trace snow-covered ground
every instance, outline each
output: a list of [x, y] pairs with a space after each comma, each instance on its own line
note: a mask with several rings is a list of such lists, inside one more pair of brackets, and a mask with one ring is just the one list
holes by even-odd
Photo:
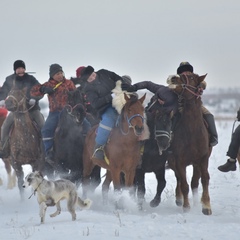
[[[213, 150], [209, 163], [210, 181], [210, 185], [209, 189], [213, 214], [209, 216], [202, 215], [200, 202], [201, 190], [201, 185], [199, 189], [199, 204], [192, 207], [189, 213], [183, 213], [182, 208], [176, 207], [174, 193], [175, 185], [175, 178], [172, 170], [167, 170], [166, 175], [167, 185], [162, 195], [162, 201], [158, 208], [153, 208], [149, 207], [149, 202], [155, 194], [156, 182], [155, 178], [153, 174], [147, 174], [146, 179], [147, 191], [144, 211], [139, 212], [134, 201], [130, 199], [127, 193], [123, 193], [125, 206], [125, 210], [115, 210], [112, 200], [112, 190], [109, 196], [110, 200], [108, 205], [102, 205], [101, 188], [100, 186], [94, 194], [89, 196], [93, 200], [93, 204], [90, 210], [77, 210], [77, 220], [72, 223], [70, 214], [67, 212], [65, 202], [62, 204], [63, 210], [61, 214], [55, 218], [50, 218], [49, 214], [56, 210], [52, 207], [48, 208], [46, 218], [45, 224], [40, 225], [40, 219], [38, 215], [38, 204], [35, 196], [28, 199], [32, 192], [30, 188], [26, 190], [26, 200], [21, 203], [18, 189], [7, 190], [7, 177], [3, 162], [0, 163], [0, 176], [3, 180], [3, 184], [0, 188], [0, 229], [1, 227], [0, 239], [4, 240], [11, 239], [32, 239], [36, 240], [69, 239], [138, 239], [161, 239], [168, 240], [177, 239], [212, 240], [227, 239], [236, 240], [240, 239], [240, 177], [239, 166], [236, 172], [223, 173], [217, 170], [218, 165], [225, 163], [226, 159], [226, 153], [230, 140], [233, 122], [229, 121], [218, 121], [217, 125], [219, 136], [219, 143]], [[191, 175], [191, 166], [188, 169], [188, 178], [190, 181]], [[25, 166], [24, 169], [26, 174], [30, 171], [29, 166]], [[192, 204], [192, 196], [190, 192], [190, 200]], [[81, 196], [81, 188], [78, 191]]]

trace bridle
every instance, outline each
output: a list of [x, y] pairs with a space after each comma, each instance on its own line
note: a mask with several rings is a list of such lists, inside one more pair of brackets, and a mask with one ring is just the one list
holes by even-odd
[[[186, 91], [190, 92], [193, 96], [194, 98], [194, 96], [198, 98], [201, 98], [201, 96], [197, 91], [196, 93], [197, 87], [193, 86], [190, 84], [189, 83], [191, 79], [192, 78], [191, 75], [183, 73], [180, 75], [179, 76], [181, 80], [182, 78], [183, 82], [184, 83], [171, 83], [174, 85], [183, 87], [182, 88], [182, 90], [180, 94], [176, 93], [178, 94], [178, 96], [182, 97], [183, 93]], [[190, 77], [190, 80], [189, 79]]]

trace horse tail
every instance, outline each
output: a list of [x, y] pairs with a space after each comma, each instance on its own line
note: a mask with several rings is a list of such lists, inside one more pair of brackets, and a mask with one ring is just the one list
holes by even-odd
[[77, 202], [78, 206], [83, 209], [89, 209], [92, 203], [93, 202], [89, 199], [82, 200], [80, 197], [78, 197]]

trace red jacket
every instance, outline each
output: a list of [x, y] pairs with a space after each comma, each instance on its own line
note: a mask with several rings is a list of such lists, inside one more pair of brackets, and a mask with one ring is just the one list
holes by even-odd
[[68, 101], [68, 97], [67, 93], [76, 89], [75, 85], [74, 84], [71, 80], [64, 79], [62, 83], [57, 86], [58, 82], [52, 79], [49, 79], [49, 81], [44, 83], [44, 84], [35, 85], [31, 90], [31, 94], [32, 96], [42, 98], [44, 94], [40, 92], [40, 88], [43, 86], [52, 87], [52, 88], [56, 87], [55, 90], [55, 92], [49, 95], [48, 94], [49, 108], [50, 112], [61, 111], [67, 103]]

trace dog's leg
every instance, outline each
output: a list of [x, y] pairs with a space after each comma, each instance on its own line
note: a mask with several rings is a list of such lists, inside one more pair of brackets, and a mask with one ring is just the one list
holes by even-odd
[[41, 202], [43, 203], [40, 203], [39, 208], [40, 212], [39, 213], [41, 219], [41, 223], [44, 223], [45, 219], [45, 217], [47, 206], [45, 202]]
[[76, 214], [75, 210], [77, 201], [77, 193], [76, 191], [72, 191], [69, 196], [69, 200], [68, 198], [67, 203], [68, 211], [71, 213], [72, 217], [72, 221], [75, 221], [76, 219]]
[[61, 210], [60, 201], [56, 203], [57, 211], [54, 213], [49, 216], [51, 217], [55, 217], [61, 213]]

